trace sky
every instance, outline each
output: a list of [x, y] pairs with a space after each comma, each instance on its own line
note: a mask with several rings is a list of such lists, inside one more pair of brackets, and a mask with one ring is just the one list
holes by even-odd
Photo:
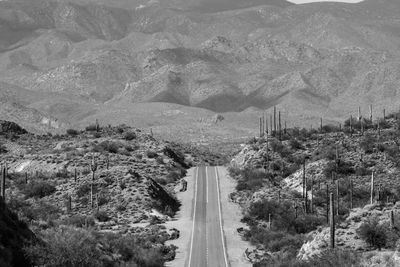
[[331, 0], [288, 0], [288, 1], [298, 4], [304, 3], [317, 2], [329, 2], [327, 1], [334, 2], [338, 2], [355, 3], [362, 2], [362, 0], [335, 0], [337, 1]]

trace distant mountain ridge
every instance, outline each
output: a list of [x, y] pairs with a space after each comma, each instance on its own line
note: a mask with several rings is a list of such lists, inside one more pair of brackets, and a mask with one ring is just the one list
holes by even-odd
[[[237, 112], [238, 119], [252, 108], [268, 111], [276, 105], [289, 121], [307, 125], [321, 116], [331, 121], [341, 120], [360, 106], [365, 110], [371, 103], [377, 109], [399, 109], [400, 63], [400, 22], [397, 18], [400, 11], [400, 2], [392, 0], [366, 1], [356, 4], [334, 3], [318, 3], [295, 5], [285, 1], [269, 0], [239, 1], [235, 0], [203, 1], [130, 1], [120, 0], [113, 3], [87, 0], [65, 1], [35, 0], [0, 1], [0, 90], [3, 103], [7, 102], [8, 108], [2, 110], [3, 119], [9, 119], [19, 113], [11, 108], [23, 109], [32, 115], [16, 116], [13, 120], [26, 120], [20, 124], [30, 130], [37, 122], [39, 131], [47, 131], [43, 122], [50, 118], [59, 129], [81, 124], [108, 110], [123, 121], [122, 109], [138, 112], [136, 107], [147, 102], [168, 103], [216, 112]], [[160, 118], [149, 116], [148, 125], [160, 122]], [[106, 124], [113, 122], [104, 118]]]

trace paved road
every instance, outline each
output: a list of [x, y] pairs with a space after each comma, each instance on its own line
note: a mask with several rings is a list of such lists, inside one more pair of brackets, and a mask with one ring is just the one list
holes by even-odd
[[192, 234], [189, 251], [188, 267], [229, 267], [228, 263], [223, 234], [222, 225], [221, 207], [220, 203], [219, 180], [218, 172], [216, 167], [210, 167], [198, 167], [196, 176], [194, 191], [195, 197], [194, 197], [193, 220]]

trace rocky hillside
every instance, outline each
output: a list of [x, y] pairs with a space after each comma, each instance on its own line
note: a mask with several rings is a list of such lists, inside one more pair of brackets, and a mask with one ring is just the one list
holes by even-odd
[[[35, 244], [22, 244], [19, 237], [15, 236], [20, 248], [35, 265], [50, 264], [63, 267], [67, 262], [72, 266], [91, 258], [86, 255], [98, 255], [95, 261], [89, 262], [84, 266], [113, 266], [124, 263], [134, 266], [162, 266], [164, 262], [174, 259], [176, 247], [163, 244], [168, 240], [179, 236], [178, 229], [166, 229], [163, 223], [172, 219], [181, 206], [175, 197], [175, 191], [181, 189], [181, 178], [185, 176], [186, 170], [194, 164], [207, 161], [215, 164], [220, 158], [200, 149], [195, 150], [183, 145], [158, 140], [141, 130], [122, 125], [116, 127], [96, 125], [89, 125], [82, 131], [71, 129], [61, 135], [35, 135], [8, 121], [0, 121], [0, 160], [6, 167], [6, 206], [18, 214], [19, 218], [28, 223], [29, 227], [41, 241]], [[79, 249], [80, 253], [73, 253], [74, 257], [69, 256], [79, 243], [83, 247]], [[13, 261], [12, 256], [7, 254], [7, 261]], [[132, 247], [139, 250], [133, 252]]]
[[[246, 255], [258, 266], [281, 266], [282, 261], [289, 266], [325, 266], [327, 260], [337, 266], [398, 266], [398, 250], [400, 232], [398, 228], [399, 208], [397, 203], [400, 198], [399, 191], [399, 127], [399, 113], [374, 121], [362, 119], [362, 124], [354, 118], [351, 127], [348, 119], [342, 128], [332, 125], [323, 125], [322, 130], [310, 129], [288, 129], [283, 132], [281, 142], [277, 133], [267, 138], [252, 139], [232, 161], [230, 172], [238, 180], [237, 191], [231, 195], [232, 200], [241, 204], [243, 209], [243, 221], [248, 224], [248, 229], [239, 229], [245, 239], [258, 246], [255, 251], [246, 251]], [[336, 219], [335, 251], [329, 250], [330, 238], [330, 229], [327, 223], [328, 193], [333, 193]], [[371, 175], [374, 176], [374, 192], [371, 205]], [[307, 185], [304, 191], [304, 177]]]
[[[395, 109], [399, 104], [397, 98], [399, 60], [398, 47], [400, 42], [397, 16], [400, 6], [396, 0], [364, 1], [358, 4], [320, 3], [293, 5], [285, 1], [259, 0], [242, 2], [230, 0], [210, 1], [112, 1], [27, 1], [0, 1], [0, 34], [4, 37], [0, 42], [0, 94], [8, 97], [2, 99], [2, 118], [19, 122], [25, 127], [42, 132], [62, 132], [71, 125], [81, 126], [96, 117], [107, 124], [118, 118], [118, 123], [132, 123], [131, 114], [137, 114], [136, 126], [149, 128], [153, 125], [178, 124], [171, 136], [184, 132], [190, 135], [192, 127], [199, 141], [202, 133], [221, 137], [233, 132], [233, 124], [243, 124], [240, 136], [255, 133], [257, 119], [248, 120], [260, 109], [269, 111], [272, 106], [277, 105], [289, 124], [304, 125], [315, 124], [319, 116], [331, 121], [339, 121], [361, 106], [364, 111], [371, 103], [377, 108]], [[203, 127], [197, 123], [197, 114], [208, 112], [211, 118], [217, 111], [227, 117], [233, 113], [232, 121], [219, 128]], [[188, 115], [192, 120], [181, 121], [176, 115], [158, 117], [159, 113], [149, 114], [143, 107], [142, 103], [153, 102], [152, 109], [172, 112], [165, 103], [174, 104], [175, 109]]]

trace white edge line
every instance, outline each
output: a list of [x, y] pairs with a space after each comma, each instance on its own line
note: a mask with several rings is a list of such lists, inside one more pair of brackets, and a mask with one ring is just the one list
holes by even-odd
[[191, 240], [189, 256], [189, 260], [188, 267], [192, 266], [191, 265], [192, 250], [193, 246], [194, 235], [195, 219], [196, 211], [197, 193], [197, 184], [199, 172], [199, 167], [197, 167], [196, 181], [195, 184], [195, 197], [194, 201], [193, 218], [192, 231]]
[[219, 213], [219, 218], [221, 234], [222, 244], [223, 245], [224, 257], [226, 267], [228, 267], [228, 263], [227, 258], [224, 237], [222, 225], [222, 220], [221, 205], [220, 198], [219, 183], [219, 179], [218, 170], [216, 166], [215, 168], [216, 174], [217, 192], [218, 199]]
[[208, 184], [208, 180], [207, 165], [205, 170], [206, 174], [206, 203], [210, 202], [209, 201], [209, 193]]

